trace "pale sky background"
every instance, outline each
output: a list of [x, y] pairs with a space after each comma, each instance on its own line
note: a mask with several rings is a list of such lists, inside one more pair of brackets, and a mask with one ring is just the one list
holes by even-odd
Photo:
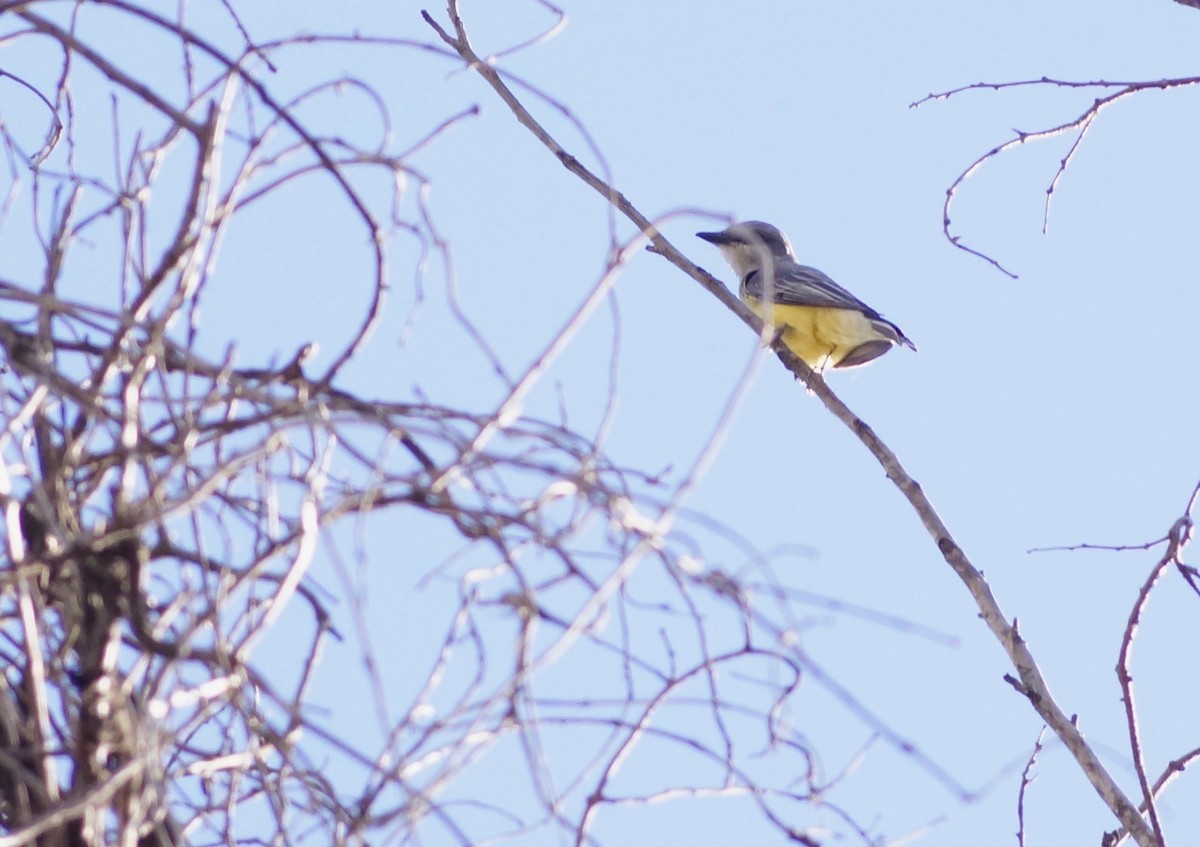
[[[818, 267], [901, 326], [921, 351], [895, 350], [865, 370], [830, 376], [831, 387], [881, 436], [920, 483], [1029, 643], [1058, 699], [1132, 795], [1136, 791], [1114, 666], [1130, 603], [1161, 551], [1028, 553], [1029, 548], [1076, 544], [1140, 544], [1165, 535], [1200, 476], [1197, 336], [1200, 329], [1200, 171], [1195, 162], [1200, 120], [1195, 89], [1139, 94], [1102, 114], [1057, 187], [1047, 235], [1040, 233], [1045, 191], [1074, 135], [1029, 144], [987, 164], [963, 186], [954, 210], [956, 233], [1018, 274], [1016, 281], [950, 245], [941, 234], [941, 205], [948, 185], [975, 157], [1012, 136], [1074, 119], [1099, 92], [1042, 88], [970, 92], [910, 109], [923, 95], [971, 83], [1040, 78], [1142, 80], [1195, 74], [1200, 12], [1166, 0], [989, 4], [564, 0], [567, 26], [552, 40], [501, 60], [500, 65], [567, 105], [593, 136], [620, 191], [651, 218], [681, 210], [662, 229], [682, 251], [726, 282], [732, 277], [714, 248], [693, 236], [731, 216], [769, 220], [789, 233], [801, 261]], [[911, 758], [880, 740], [830, 797], [881, 838], [898, 838], [934, 823], [917, 843], [931, 847], [1015, 844], [1018, 775], [1041, 725], [1029, 706], [1002, 678], [1010, 669], [967, 594], [876, 461], [772, 358], [765, 358], [689, 508], [733, 529], [769, 559], [784, 584], [897, 616], [958, 640], [955, 645], [802, 605], [804, 646], [818, 665], [978, 799], [966, 804]], [[476, 75], [439, 56], [409, 50], [281, 51], [271, 83], [282, 97], [331, 74], [352, 73], [377, 85], [394, 117], [392, 150], [404, 150], [445, 117], [477, 104], [480, 110], [408, 160], [429, 182], [428, 209], [451, 250], [460, 303], [512, 374], [531, 363], [604, 270], [607, 207], [538, 144]], [[617, 462], [679, 478], [703, 447], [757, 349], [757, 339], [713, 298], [658, 256], [637, 256], [616, 281], [618, 405], [606, 449]], [[215, 356], [231, 341], [248, 367], [314, 340], [331, 351], [357, 321], [367, 297], [361, 233], [328, 213], [329, 186], [308, 181], [231, 232], [204, 308], [203, 333]], [[486, 409], [504, 394], [487, 363], [448, 314], [444, 268], [436, 260], [421, 278], [424, 300], [414, 316], [417, 241], [400, 235], [393, 250], [391, 311], [344, 385], [368, 396], [413, 398], [416, 385], [434, 401]], [[1200, 601], [1172, 571], [1154, 593], [1133, 658], [1150, 773], [1197, 745], [1194, 705], [1200, 701]], [[371, 528], [370, 617], [385, 673], [401, 702], [449, 586], [414, 593], [413, 583], [452, 548], [398, 520]], [[704, 800], [604, 811], [594, 832], [599, 844], [785, 844], [746, 801]], [[1028, 845], [1093, 844], [1116, 824], [1066, 752], [1050, 739], [1026, 804]], [[606, 410], [614, 336], [613, 310], [602, 307], [528, 403], [527, 413], [556, 419], [561, 401], [574, 428], [593, 432]], [[307, 3], [241, 6], [245, 26], [259, 40], [307, 31], [361, 32], [435, 41], [412, 2]], [[843, 766], [872, 732], [814, 685], [804, 685], [791, 713], [831, 772]], [[330, 725], [372, 744], [371, 712], [353, 671], [354, 645], [332, 646], [314, 698], [328, 708]], [[478, 52], [487, 55], [533, 35], [552, 20], [535, 2], [468, 2], [462, 11]], [[1200, 840], [1197, 777], [1187, 774], [1162, 799], [1163, 822], [1178, 845]], [[365, 99], [351, 90], [320, 102], [357, 138], [381, 133]], [[593, 168], [597, 162], [570, 123], [530, 95], [525, 102], [570, 152]], [[490, 793], [505, 785], [502, 748], [457, 791]], [[668, 763], [633, 756], [623, 774], [650, 782]], [[735, 545], [716, 545], [705, 554], [731, 572], [747, 564]], [[544, 831], [505, 843], [559, 844]], [[312, 577], [334, 587], [325, 562]], [[551, 756], [573, 754], [565, 735]], [[452, 843], [431, 830], [426, 845]]]

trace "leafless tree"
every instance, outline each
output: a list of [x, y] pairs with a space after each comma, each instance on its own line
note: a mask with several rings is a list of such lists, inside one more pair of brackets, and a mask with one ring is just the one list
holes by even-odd
[[[629, 257], [649, 245], [761, 334], [763, 327], [721, 284], [680, 254], [609, 180], [587, 169], [534, 119], [510, 83], [493, 58], [476, 55], [456, 3], [427, 14], [430, 40], [311, 34], [273, 41], [252, 38], [227, 1], [219, 13], [126, 0], [63, 4], [37, 0], [0, 3], [1, 82], [30, 106], [1, 124], [11, 188], [0, 211], [4, 231], [32, 247], [0, 277], [0, 344], [3, 348], [0, 504], [5, 514], [0, 725], [0, 845], [348, 844], [505, 841], [548, 830], [588, 844], [602, 810], [684, 796], [743, 797], [794, 843], [817, 844], [821, 827], [873, 844], [877, 836], [826, 796], [844, 768], [824, 769], [788, 703], [802, 683], [826, 687], [871, 728], [958, 792], [953, 780], [838, 687], [796, 638], [804, 604], [746, 544], [738, 572], [712, 564], [705, 545], [729, 531], [701, 519], [686, 527], [681, 505], [721, 442], [718, 437], [679, 480], [612, 463], [599, 436], [523, 413], [526, 396], [608, 292]], [[361, 93], [390, 128], [387, 102], [370, 80], [343, 74], [288, 88], [274, 74], [328, 48], [403, 59], [420, 54], [481, 75], [527, 130], [642, 233], [613, 247], [589, 295], [526, 371], [512, 376], [494, 361], [506, 387], [499, 403], [464, 408], [348, 390], [345, 379], [385, 314], [394, 244], [419, 245], [414, 286], [451, 255], [423, 201], [424, 178], [409, 161], [470, 113], [444, 114], [404, 148], [352, 139], [316, 106], [345, 89]], [[338, 192], [326, 215], [358, 227], [360, 273], [342, 282], [362, 305], [355, 329], [318, 370], [308, 343], [280, 362], [242, 363], [235, 348], [216, 356], [205, 346], [201, 307], [218, 272], [221, 243], [261, 203], [307, 180]], [[780, 346], [779, 356], [876, 457], [905, 496], [1014, 663], [1012, 682], [1074, 755], [1125, 831], [1143, 847], [1164, 842], [1151, 800], [1171, 774], [1152, 783], [1142, 767], [1143, 807], [1126, 797], [1052, 698], [1018, 631], [898, 457], [813, 373]], [[451, 551], [413, 566], [455, 593], [427, 665], [410, 676], [402, 703], [391, 700], [361, 605], [362, 569], [381, 566], [352, 540], [359, 527], [402, 513], [423, 533], [449, 533]], [[308, 699], [330, 639], [355, 643], [384, 741], [373, 747], [354, 740]], [[514, 805], [457, 789], [492, 754], [516, 763], [525, 799]], [[622, 764], [641, 749], [666, 750], [692, 764], [660, 785], [628, 789], [617, 779]], [[175, 59], [171, 68], [131, 67], [120, 30], [137, 31], [139, 49]], [[1155, 573], [1177, 566], [1191, 534], [1190, 502]], [[285, 624], [293, 662], [264, 668], [258, 651]], [[309, 565], [322, 556], [342, 578], [336, 591], [311, 580]], [[567, 688], [545, 679], [563, 669], [585, 679]], [[553, 739], [568, 734], [575, 754], [562, 763]], [[393, 555], [412, 562], [404, 538]]]
[[[473, 409], [361, 396], [338, 385], [384, 311], [388, 255], [397, 238], [421, 246], [426, 264], [450, 258], [422, 202], [423, 177], [406, 164], [413, 151], [436, 142], [461, 115], [446, 115], [404, 150], [352, 141], [314, 105], [347, 88], [366, 95], [388, 126], [389, 110], [365, 79], [336, 75], [290, 95], [276, 93], [272, 73], [319, 49], [387, 50], [398, 65], [409, 52], [454, 54], [431, 43], [359, 36], [308, 36], [254, 43], [231, 8], [206, 28], [146, 4], [105, 0], [90, 4], [5, 3], [6, 86], [29, 100], [20, 120], [3, 126], [11, 190], [4, 212], [7, 230], [36, 247], [1, 280], [4, 420], [0, 500], [7, 520], [3, 618], [5, 672], [0, 700], [2, 844], [357, 843], [414, 839], [432, 830], [463, 844], [552, 826], [584, 839], [598, 810], [624, 799], [608, 787], [619, 763], [647, 739], [688, 751], [710, 767], [713, 779], [661, 790], [752, 796], [767, 816], [807, 840], [787, 809], [805, 804], [824, 786], [804, 740], [782, 709], [803, 670], [784, 640], [786, 601], [772, 614], [749, 606], [745, 585], [702, 563], [673, 531], [691, 476], [669, 488], [652, 475], [612, 465], [595, 436], [521, 414], [524, 398], [645, 239], [615, 248], [592, 293], [526, 374], [510, 377], [499, 405]], [[326, 211], [359, 227], [363, 273], [345, 283], [364, 306], [356, 329], [318, 374], [307, 343], [282, 363], [241, 364], [236, 351], [206, 355], [200, 308], [217, 272], [220, 243], [254, 207], [305, 179], [335, 186], [341, 201]], [[342, 563], [337, 528], [395, 512], [416, 513], [424, 527], [449, 526], [464, 552], [421, 564], [428, 577], [449, 580], [458, 593], [434, 656], [403, 705], [389, 703], [359, 607], [354, 567], [342, 564], [344, 594], [332, 598], [305, 576], [323, 538], [327, 555]], [[354, 743], [307, 700], [322, 648], [331, 637], [354, 638], [372, 683], [386, 740], [375, 749]], [[533, 797], [528, 810], [444, 796], [492, 747], [517, 741]], [[549, 780], [544, 739], [560, 727], [598, 734], [584, 762], [561, 785]], [[570, 699], [539, 678], [565, 658], [587, 663], [614, 685]], [[746, 725], [790, 763], [786, 780], [760, 777], [739, 741]], [[703, 603], [724, 607], [745, 629], [740, 647], [709, 649]], [[265, 672], [255, 652], [285, 618], [295, 663]], [[175, 57], [173, 71], [126, 66], [122, 30], [137, 31], [141, 51]], [[656, 718], [670, 700], [707, 717], [707, 730], [690, 734]], [[726, 690], [721, 675], [740, 668], [770, 681], [752, 694]], [[345, 634], [334, 625], [330, 602], [348, 612]], [[662, 629], [653, 652], [637, 645], [654, 628]], [[640, 579], [656, 585], [640, 600]]]

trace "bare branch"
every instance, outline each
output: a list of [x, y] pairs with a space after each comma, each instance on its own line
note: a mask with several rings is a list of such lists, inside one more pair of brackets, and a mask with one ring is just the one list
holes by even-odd
[[910, 104], [910, 108], [916, 108], [926, 103], [945, 100], [970, 91], [987, 90], [995, 91], [1034, 86], [1041, 87], [1118, 89], [1112, 93], [1095, 99], [1092, 104], [1074, 119], [1050, 128], [1029, 132], [1016, 130], [1013, 138], [992, 148], [980, 156], [955, 178], [947, 190], [943, 208], [943, 232], [948, 241], [959, 249], [983, 259], [1014, 280], [1018, 276], [990, 256], [963, 243], [960, 236], [952, 232], [951, 208], [964, 182], [988, 161], [1020, 145], [1072, 133], [1076, 135], [1046, 189], [1042, 231], [1047, 233], [1051, 200], [1065, 172], [1100, 113], [1119, 100], [1149, 90], [1165, 90], [1200, 85], [1200, 76], [1144, 81], [1071, 81], [1043, 77], [1039, 79], [996, 83], [980, 82], [937, 93], [932, 93]]
[[[1172, 559], [1176, 549], [1169, 549], [1168, 553], [1154, 567], [1141, 588], [1130, 614], [1122, 639], [1116, 670], [1122, 693], [1132, 760], [1143, 794], [1142, 809], [1147, 811], [1158, 844], [1166, 844], [1147, 772], [1140, 737], [1130, 667], [1132, 646], [1137, 633], [1140, 619], [1151, 590]], [[1173, 543], [1172, 548], [1178, 547]]]
[[1033, 772], [1038, 756], [1042, 749], [1042, 742], [1045, 732], [1045, 726], [1039, 732], [1034, 745], [1025, 766], [1022, 771], [1020, 784], [1018, 792], [1017, 805], [1018, 831], [1017, 831], [1018, 847], [1025, 847], [1026, 843], [1025, 814], [1025, 798], [1028, 789], [1037, 777]]

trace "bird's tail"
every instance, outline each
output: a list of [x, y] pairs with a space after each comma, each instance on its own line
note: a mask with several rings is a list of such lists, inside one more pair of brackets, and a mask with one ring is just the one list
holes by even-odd
[[915, 343], [910, 340], [902, 331], [898, 326], [881, 317], [870, 320], [872, 325], [884, 338], [899, 346], [906, 346], [915, 351], [917, 350]]

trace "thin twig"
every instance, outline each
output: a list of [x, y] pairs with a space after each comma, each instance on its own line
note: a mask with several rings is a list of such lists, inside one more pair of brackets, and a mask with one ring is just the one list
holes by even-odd
[[1031, 132], [1016, 130], [1013, 138], [992, 148], [975, 160], [955, 178], [947, 190], [943, 208], [943, 232], [948, 241], [957, 248], [984, 260], [1014, 280], [1018, 277], [992, 257], [963, 243], [960, 236], [952, 232], [951, 208], [963, 183], [985, 163], [1011, 149], [1031, 141], [1043, 140], [1072, 132], [1076, 135], [1067, 153], [1061, 160], [1046, 190], [1042, 230], [1047, 233], [1051, 200], [1070, 163], [1101, 112], [1121, 99], [1148, 90], [1166, 90], [1200, 84], [1200, 77], [1187, 77], [1145, 81], [1120, 82], [1108, 81], [1072, 81], [1043, 77], [1039, 79], [994, 83], [980, 82], [937, 93], [932, 93], [910, 104], [910, 108], [916, 108], [926, 103], [945, 100], [967, 92], [983, 90], [999, 91], [1007, 89], [1034, 86], [1049, 86], [1063, 88], [1083, 88], [1120, 89], [1112, 93], [1095, 99], [1091, 105], [1072, 120], [1050, 128]]
[[1046, 729], [1044, 725], [1039, 731], [1034, 746], [1022, 771], [1018, 793], [1017, 806], [1018, 829], [1017, 831], [1018, 847], [1025, 847], [1025, 837], [1026, 833], [1025, 820], [1025, 799], [1027, 791], [1036, 777], [1033, 772], [1038, 756], [1042, 749], [1042, 741]]

